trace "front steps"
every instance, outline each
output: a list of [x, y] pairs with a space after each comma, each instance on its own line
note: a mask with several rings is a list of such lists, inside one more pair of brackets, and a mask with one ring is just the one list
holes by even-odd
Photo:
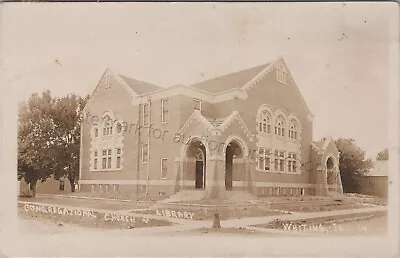
[[344, 195], [338, 192], [334, 191], [328, 191], [328, 197], [330, 197], [334, 199], [341, 200], [345, 199], [344, 198]]
[[257, 197], [250, 193], [246, 191], [226, 191], [226, 198], [231, 201], [236, 202], [242, 202], [257, 201]]
[[158, 202], [162, 203], [169, 203], [184, 202], [197, 201], [203, 199], [205, 192], [205, 190], [201, 189], [197, 190], [182, 190], [178, 192], [166, 199]]

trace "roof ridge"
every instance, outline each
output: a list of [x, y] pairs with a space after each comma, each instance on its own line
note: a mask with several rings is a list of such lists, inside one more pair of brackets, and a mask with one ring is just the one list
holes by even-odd
[[127, 78], [128, 79], [134, 80], [140, 82], [144, 83], [149, 84], [163, 88], [161, 86], [157, 85], [156, 84], [141, 80], [125, 75], [118, 73], [118, 76]]
[[247, 68], [242, 69], [240, 70], [236, 70], [232, 72], [226, 73], [213, 77], [211, 77], [207, 79], [194, 83], [193, 83], [188, 86], [192, 86], [201, 83], [206, 82], [212, 80], [218, 79], [224, 77], [239, 73], [253, 69], [258, 68], [263, 66], [266, 67], [272, 62], [268, 62], [270, 63], [266, 63], [258, 65], [257, 65]]
[[230, 91], [236, 89], [240, 89], [255, 77], [262, 71], [268, 67], [272, 63], [270, 62], [259, 65], [247, 68], [228, 73], [222, 74], [218, 76], [206, 79], [206, 80], [199, 81], [190, 85], [189, 87], [197, 89], [206, 91], [210, 93], [215, 93], [213, 94], [220, 93]]
[[120, 77], [133, 91], [139, 95], [140, 95], [156, 91], [158, 90], [163, 89], [163, 87], [147, 82], [133, 78], [125, 75], [119, 74], [118, 73], [118, 77]]

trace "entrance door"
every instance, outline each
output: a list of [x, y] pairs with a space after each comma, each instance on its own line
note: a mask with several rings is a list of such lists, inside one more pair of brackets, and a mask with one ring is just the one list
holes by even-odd
[[227, 150], [226, 148], [226, 153], [225, 176], [225, 184], [226, 190], [232, 190], [232, 183], [233, 177], [232, 179], [233, 161], [233, 149], [231, 145], [228, 145]]
[[203, 179], [204, 175], [203, 174], [203, 161], [201, 160], [196, 160], [196, 174], [195, 178], [196, 178], [195, 184], [195, 188], [204, 188], [204, 184]]
[[196, 189], [201, 188], [205, 188], [205, 159], [203, 151], [200, 147], [197, 151], [196, 158], [196, 164], [195, 183], [195, 187]]

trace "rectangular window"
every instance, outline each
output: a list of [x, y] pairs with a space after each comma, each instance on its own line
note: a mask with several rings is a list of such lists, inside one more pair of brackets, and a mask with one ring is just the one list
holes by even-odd
[[150, 123], [150, 104], [148, 103], [144, 104], [143, 103], [143, 108], [142, 112], [143, 116], [143, 126], [148, 126]]
[[168, 121], [168, 99], [162, 99], [161, 102], [161, 117], [162, 123], [167, 123]]
[[162, 158], [161, 161], [161, 177], [162, 179], [166, 179], [167, 177], [167, 160], [166, 158]]
[[270, 171], [271, 169], [271, 149], [266, 149], [262, 147], [259, 147], [258, 150], [258, 169], [261, 170], [266, 171]]
[[285, 153], [284, 151], [280, 151], [279, 154], [279, 169], [282, 173], [283, 171], [284, 173]]
[[111, 169], [111, 164], [112, 158], [110, 157], [108, 157], [108, 161], [107, 168], [110, 169]]
[[286, 84], [286, 77], [287, 77], [283, 67], [281, 67], [276, 70], [277, 74], [276, 75], [277, 81], [282, 82], [280, 83]]
[[260, 156], [258, 160], [258, 166], [260, 170], [263, 170], [264, 168], [264, 157], [262, 156]]
[[297, 156], [295, 153], [289, 153], [288, 158], [288, 165], [287, 163], [288, 168], [288, 172], [296, 172], [297, 170], [297, 164], [296, 160]]
[[294, 152], [292, 155], [292, 172], [297, 172], [297, 160], [296, 162], [297, 158], [297, 156]]
[[121, 152], [122, 154], [121, 148], [117, 148], [116, 151], [116, 168], [119, 168], [117, 169], [121, 168]]
[[94, 155], [93, 153], [94, 157], [93, 162], [93, 170], [97, 170], [97, 164], [98, 158], [97, 160], [98, 155], [98, 151], [94, 151]]
[[121, 168], [121, 157], [117, 157], [117, 163], [116, 167], [119, 168]]
[[106, 169], [107, 160], [108, 159], [103, 157], [102, 160], [102, 169]]
[[266, 171], [270, 171], [271, 167], [270, 169], [271, 161], [270, 157], [271, 155], [271, 150], [269, 149], [268, 148], [265, 152], [265, 161], [264, 168]]
[[276, 150], [275, 149], [275, 153], [274, 157], [275, 155], [274, 170], [277, 171], [278, 171], [279, 163], [278, 151]]
[[102, 152], [103, 156], [102, 161], [102, 169], [111, 169], [111, 156], [112, 152], [111, 149], [107, 149], [109, 150], [103, 150]]
[[193, 99], [194, 105], [194, 109], [201, 111], [202, 107], [202, 103], [201, 100], [195, 99]]
[[148, 144], [142, 144], [142, 163], [147, 163], [148, 161]]

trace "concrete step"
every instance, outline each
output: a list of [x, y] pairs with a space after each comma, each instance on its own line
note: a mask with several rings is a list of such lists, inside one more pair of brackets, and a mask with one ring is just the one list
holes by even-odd
[[204, 190], [182, 190], [171, 196], [169, 198], [162, 201], [159, 201], [162, 203], [188, 201], [194, 201], [201, 200], [203, 197], [205, 193]]
[[246, 191], [226, 191], [226, 196], [228, 200], [235, 201], [256, 201], [257, 199], [257, 197]]

